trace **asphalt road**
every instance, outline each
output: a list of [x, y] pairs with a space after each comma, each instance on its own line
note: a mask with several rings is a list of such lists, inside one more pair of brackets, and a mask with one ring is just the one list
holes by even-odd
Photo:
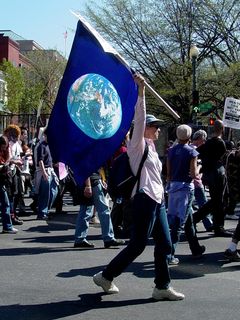
[[[151, 298], [153, 287], [153, 244], [151, 240], [143, 254], [120, 276], [115, 281], [120, 290], [118, 295], [106, 295], [97, 287], [93, 284], [92, 276], [99, 271], [118, 253], [120, 249], [104, 249], [99, 225], [90, 226], [89, 239], [97, 246], [93, 249], [73, 249], [75, 221], [78, 207], [67, 206], [63, 210], [68, 210], [68, 214], [54, 215], [52, 220], [48, 222], [35, 220], [35, 215], [25, 216], [23, 225], [19, 227], [19, 233], [15, 235], [0, 234], [0, 268], [1, 272], [0, 283], [0, 320], [45, 320], [64, 319], [68, 320], [77, 319], [92, 320], [96, 319], [133, 320], [154, 319], [169, 320], [175, 319], [194, 320], [224, 320], [239, 319], [240, 271], [240, 263], [230, 263], [224, 259], [223, 252], [231, 239], [227, 238], [216, 238], [210, 233], [204, 232], [200, 223], [198, 226], [200, 242], [207, 247], [206, 253], [201, 260], [193, 260], [187, 244], [184, 240], [179, 244], [176, 255], [180, 260], [180, 265], [171, 267], [172, 285], [187, 296], [185, 300], [176, 302], [154, 302]], [[237, 222], [226, 220], [226, 229], [232, 229], [236, 226]]]

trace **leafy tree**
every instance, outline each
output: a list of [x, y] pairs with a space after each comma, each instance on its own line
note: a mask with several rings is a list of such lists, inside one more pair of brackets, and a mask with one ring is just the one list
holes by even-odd
[[14, 67], [12, 63], [8, 61], [4, 60], [0, 66], [0, 70], [1, 69], [4, 75], [4, 78], [7, 84], [7, 94], [8, 98], [6, 108], [10, 111], [14, 113], [18, 113], [20, 108], [20, 104], [23, 96], [25, 87], [24, 82], [22, 71], [21, 69]]
[[212, 112], [216, 114], [216, 116], [221, 117], [223, 112], [224, 102], [226, 97], [233, 97], [239, 99], [240, 74], [240, 62], [230, 64], [229, 66], [224, 66], [216, 72], [214, 68], [206, 68], [202, 73], [200, 78], [202, 91], [202, 102], [211, 101], [214, 107], [208, 111], [205, 115], [212, 113]]
[[37, 111], [39, 104], [41, 100], [43, 89], [41, 83], [32, 84], [32, 87], [30, 80], [29, 82], [27, 81], [23, 96], [21, 102], [20, 112], [22, 113], [33, 114], [31, 113], [35, 114]]
[[4, 61], [1, 66], [1, 70], [3, 71], [5, 80], [7, 84], [7, 91], [8, 99], [7, 108], [14, 113], [36, 113], [40, 102], [43, 101], [42, 110], [43, 113], [50, 113], [53, 106], [64, 70], [67, 61], [55, 50], [35, 50], [29, 52], [25, 55], [28, 60], [29, 65], [28, 67], [18, 68], [14, 67], [11, 62]]

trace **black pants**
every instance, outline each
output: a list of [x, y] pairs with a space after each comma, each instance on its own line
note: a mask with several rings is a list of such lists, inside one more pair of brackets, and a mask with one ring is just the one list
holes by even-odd
[[221, 230], [224, 226], [224, 211], [223, 192], [226, 180], [225, 177], [225, 170], [223, 166], [219, 168], [210, 172], [204, 174], [203, 180], [209, 188], [210, 198], [197, 212], [195, 212], [193, 216], [195, 225], [204, 218], [211, 212], [213, 216], [213, 227], [215, 232]]
[[240, 218], [237, 225], [237, 226], [234, 232], [233, 239], [237, 240], [239, 243], [240, 239]]
[[111, 281], [125, 270], [144, 250], [149, 238], [151, 234], [155, 242], [154, 250], [155, 280], [154, 281], [158, 289], [164, 289], [168, 288], [171, 280], [168, 265], [168, 256], [171, 252], [171, 240], [167, 218], [164, 203], [160, 204], [157, 203], [144, 193], [139, 193], [135, 195], [133, 202], [133, 225], [131, 238], [128, 244], [108, 265], [103, 272], [103, 277]]

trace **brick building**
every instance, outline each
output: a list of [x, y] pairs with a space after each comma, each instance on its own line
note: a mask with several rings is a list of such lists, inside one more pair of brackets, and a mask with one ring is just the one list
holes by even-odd
[[[27, 57], [27, 53], [32, 52], [43, 51], [44, 55], [45, 55], [51, 59], [55, 59], [57, 61], [61, 61], [65, 62], [67, 60], [56, 50], [46, 50], [33, 40], [29, 40], [25, 39], [11, 30], [0, 30], [0, 65], [4, 59], [10, 62], [17, 68], [25, 68], [30, 67], [30, 62]], [[20, 114], [13, 114], [7, 110], [7, 89], [6, 82], [4, 78], [4, 74], [0, 70], [0, 134], [6, 126], [10, 123], [15, 123], [20, 124], [28, 128], [31, 138], [31, 132], [33, 127], [35, 128], [37, 124], [36, 115], [35, 113], [31, 113], [27, 114], [24, 113]], [[47, 118], [49, 118], [49, 114], [42, 114], [38, 122], [39, 126], [44, 126]], [[58, 79], [61, 79], [62, 74], [60, 74]]]
[[29, 64], [28, 60], [25, 55], [27, 51], [38, 50], [44, 50], [41, 46], [34, 41], [32, 40], [27, 40], [10, 30], [0, 30], [0, 64], [5, 58], [8, 62], [9, 60], [13, 65], [17, 67], [21, 67], [28, 66]]

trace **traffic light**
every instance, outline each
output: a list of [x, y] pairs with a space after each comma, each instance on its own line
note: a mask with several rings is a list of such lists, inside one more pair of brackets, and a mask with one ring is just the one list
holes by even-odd
[[194, 106], [198, 106], [199, 104], [199, 91], [198, 90], [194, 90], [192, 93], [192, 105]]
[[209, 125], [212, 125], [210, 126], [214, 125], [215, 119], [214, 117], [210, 117], [209, 120]]

